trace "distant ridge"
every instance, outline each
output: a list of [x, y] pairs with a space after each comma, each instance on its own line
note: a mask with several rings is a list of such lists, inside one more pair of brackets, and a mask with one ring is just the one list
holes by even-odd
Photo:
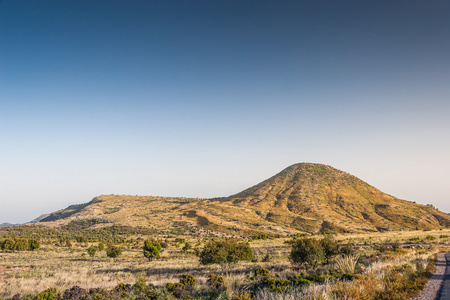
[[27, 223], [36, 223], [41, 221], [50, 215], [51, 214], [43, 214], [38, 217]]
[[450, 227], [450, 216], [432, 207], [398, 199], [381, 191], [352, 175], [327, 165], [310, 163], [301, 163], [292, 165], [266, 180], [230, 197], [210, 199], [115, 195], [102, 195], [85, 204], [75, 205], [53, 213], [42, 219], [39, 224], [48, 226], [69, 228], [76, 225], [78, 229], [81, 225], [87, 228], [96, 228], [116, 225], [151, 228], [157, 233], [164, 234], [173, 232], [195, 234], [202, 234], [208, 231], [227, 235], [244, 236], [259, 234], [290, 234], [302, 232], [352, 232], [398, 230], [433, 229]]
[[20, 224], [15, 224], [4, 222], [6, 223], [1, 223], [0, 226], [0, 228], [5, 228], [18, 226]]

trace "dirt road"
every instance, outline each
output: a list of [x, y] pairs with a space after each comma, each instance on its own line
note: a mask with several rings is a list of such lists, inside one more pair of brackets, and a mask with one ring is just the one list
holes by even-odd
[[436, 263], [436, 268], [435, 272], [429, 281], [420, 295], [411, 299], [412, 300], [450, 300], [450, 252], [446, 254], [442, 253], [438, 254], [438, 259]]

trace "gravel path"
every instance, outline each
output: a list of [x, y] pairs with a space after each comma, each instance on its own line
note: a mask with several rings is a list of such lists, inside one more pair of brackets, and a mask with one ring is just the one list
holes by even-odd
[[441, 298], [439, 299], [450, 299], [450, 253], [448, 253], [446, 254], [447, 264], [446, 271], [444, 279], [444, 284], [441, 291]]
[[436, 263], [436, 268], [435, 272], [426, 285], [424, 289], [421, 294], [411, 299], [412, 300], [435, 300], [450, 299], [450, 263], [450, 253], [445, 254], [440, 252], [438, 255], [438, 259]]

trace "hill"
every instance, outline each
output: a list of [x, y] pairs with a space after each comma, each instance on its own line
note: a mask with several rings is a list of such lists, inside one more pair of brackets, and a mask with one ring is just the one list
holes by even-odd
[[229, 197], [210, 199], [119, 195], [102, 195], [85, 204], [75, 205], [53, 213], [41, 220], [40, 224], [53, 227], [76, 228], [96, 228], [115, 225], [149, 228], [160, 234], [178, 234], [201, 235], [212, 233], [223, 235], [245, 236], [260, 234], [292, 234], [302, 232], [350, 232], [400, 230], [431, 229], [450, 227], [450, 216], [430, 206], [422, 205], [399, 199], [384, 193], [354, 176], [326, 165], [306, 163], [301, 163], [290, 166], [274, 176], [250, 188]]

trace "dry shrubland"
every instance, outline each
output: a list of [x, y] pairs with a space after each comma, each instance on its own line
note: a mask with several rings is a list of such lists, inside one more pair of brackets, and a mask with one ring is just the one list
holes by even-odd
[[[158, 298], [153, 299], [176, 299], [177, 295], [206, 299], [395, 299], [394, 295], [410, 296], [418, 292], [426, 282], [432, 267], [432, 258], [439, 250], [439, 243], [448, 243], [449, 229], [440, 231], [418, 231], [400, 235], [394, 232], [366, 235], [342, 235], [335, 238], [343, 246], [353, 243], [352, 253], [335, 255], [328, 261], [320, 261], [316, 264], [293, 264], [289, 259], [291, 248], [287, 238], [250, 240], [250, 244], [255, 254], [254, 260], [221, 265], [202, 265], [196, 253], [205, 245], [204, 241], [190, 240], [195, 249], [185, 251], [181, 250], [184, 239], [172, 240], [167, 247], [162, 249], [160, 258], [150, 261], [144, 257], [142, 249], [124, 244], [118, 244], [124, 250], [121, 256], [114, 258], [106, 257], [106, 250], [98, 251], [92, 258], [86, 251], [93, 243], [75, 244], [71, 248], [44, 242], [39, 250], [31, 251], [0, 251], [0, 298], [8, 299], [19, 293], [21, 298], [30, 295], [31, 299], [44, 299], [37, 294], [50, 289], [56, 298], [61, 297], [63, 292], [77, 286], [85, 290], [101, 288], [106, 291], [115, 291], [121, 283], [133, 287], [139, 282], [144, 283], [148, 300], [150, 287]], [[188, 289], [179, 282], [184, 274], [191, 274], [195, 279], [196, 285]], [[413, 249], [407, 249], [400, 244], [408, 240], [427, 244]], [[130, 290], [116, 299], [129, 299], [138, 297], [135, 290]], [[212, 274], [221, 280], [221, 286], [213, 289], [210, 284]], [[320, 235], [312, 238], [321, 239]]]

